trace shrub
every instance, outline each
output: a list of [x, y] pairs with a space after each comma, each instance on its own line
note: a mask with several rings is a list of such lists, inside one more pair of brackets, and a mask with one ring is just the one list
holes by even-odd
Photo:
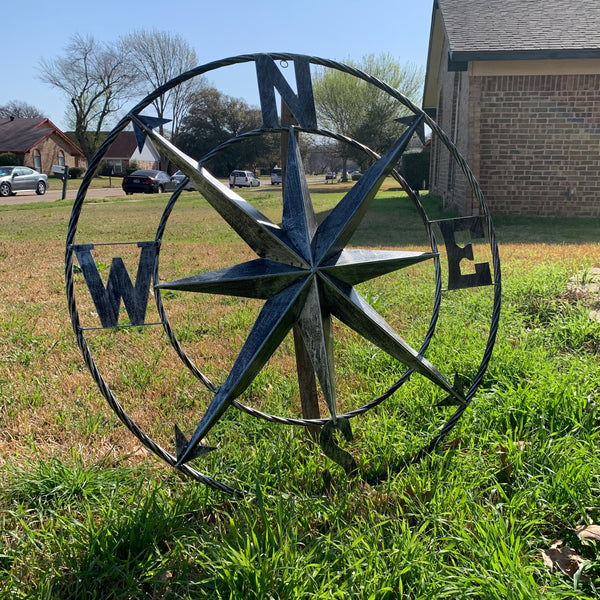
[[125, 171], [125, 175], [129, 175], [135, 171], [141, 169], [136, 161], [130, 161], [128, 165], [126, 166]]
[[83, 174], [84, 170], [83, 168], [77, 167], [70, 167], [69, 170], [69, 178], [71, 179], [75, 179], [79, 178]]
[[362, 176], [362, 174], [360, 173], [353, 173], [351, 176], [352, 181], [356, 181], [360, 179]]
[[402, 169], [405, 179], [412, 189], [419, 190], [429, 188], [429, 175], [430, 153], [429, 149], [424, 151], [404, 154], [402, 157]]
[[19, 165], [17, 156], [13, 153], [9, 152], [4, 153], [0, 154], [0, 166], [10, 166]]

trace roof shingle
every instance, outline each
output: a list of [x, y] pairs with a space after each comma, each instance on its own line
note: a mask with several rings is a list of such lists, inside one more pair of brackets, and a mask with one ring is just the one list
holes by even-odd
[[15, 118], [2, 118], [0, 121], [0, 152], [9, 152], [22, 153], [26, 152], [34, 145], [49, 135], [53, 132], [53, 128], [46, 124], [47, 119]]
[[71, 148], [71, 153], [74, 155], [84, 156], [82, 150], [48, 119], [42, 118], [0, 118], [0, 152], [12, 152], [18, 154], [22, 154], [30, 151], [32, 147], [51, 135], [55, 134], [65, 141]]
[[485, 58], [508, 58], [512, 55], [517, 58], [585, 58], [600, 57], [600, 0], [438, 0], [453, 60], [470, 60]]
[[121, 131], [116, 139], [106, 152], [103, 158], [113, 158], [130, 159], [137, 147], [137, 143], [134, 131]]

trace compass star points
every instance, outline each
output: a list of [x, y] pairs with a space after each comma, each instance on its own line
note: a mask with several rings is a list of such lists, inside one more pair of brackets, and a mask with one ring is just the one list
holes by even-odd
[[389, 354], [423, 375], [454, 396], [462, 398], [435, 368], [401, 338], [353, 288], [356, 284], [435, 257], [437, 253], [349, 249], [345, 247], [364, 216], [379, 187], [408, 143], [416, 124], [367, 172], [318, 227], [293, 129], [289, 130], [289, 141], [283, 200], [282, 225], [278, 227], [236, 195], [222, 189], [200, 168], [187, 175], [213, 198], [213, 205], [235, 228], [261, 258], [217, 271], [161, 284], [156, 287], [261, 298], [266, 300], [228, 376], [213, 398], [189, 441], [178, 432], [177, 466], [205, 453], [195, 450], [231, 403], [245, 391], [294, 325], [298, 325], [334, 423], [337, 419], [332, 317], [335, 316]]

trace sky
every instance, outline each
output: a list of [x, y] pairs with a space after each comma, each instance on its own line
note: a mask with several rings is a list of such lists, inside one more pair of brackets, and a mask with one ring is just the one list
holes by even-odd
[[[298, 0], [294, 3], [270, 0], [188, 1], [184, 0], [129, 2], [125, 0], [101, 0], [94, 9], [91, 3], [72, 0], [53, 2], [46, 0], [28, 0], [26, 11], [13, 2], [3, 8], [2, 20], [4, 57], [1, 69], [0, 106], [12, 100], [24, 101], [36, 107], [62, 130], [68, 129], [65, 112], [68, 101], [60, 91], [39, 80], [40, 60], [59, 57], [73, 34], [90, 35], [99, 41], [114, 42], [121, 36], [140, 29], [166, 31], [180, 34], [196, 52], [199, 65], [241, 54], [261, 52], [280, 52], [305, 54], [338, 61], [357, 60], [368, 54], [389, 53], [401, 63], [411, 63], [425, 68], [428, 46], [432, 6], [432, 0], [346, 0], [342, 2]], [[259, 106], [255, 73], [247, 66], [221, 68], [206, 75], [208, 81], [230, 96], [244, 98], [250, 105]], [[131, 100], [131, 108], [140, 99]]]

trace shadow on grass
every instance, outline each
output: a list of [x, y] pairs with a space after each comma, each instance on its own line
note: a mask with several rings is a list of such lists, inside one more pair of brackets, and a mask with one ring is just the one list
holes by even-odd
[[[167, 487], [164, 482], [148, 483], [147, 468], [111, 468], [104, 464], [86, 466], [77, 458], [65, 461], [54, 458], [23, 468], [12, 468], [7, 484], [0, 490], [0, 499], [4, 509], [4, 524], [8, 531], [20, 532], [9, 545], [0, 545], [0, 569], [6, 590], [12, 590], [14, 598], [29, 597], [28, 582], [35, 582], [37, 598], [179, 598], [181, 590], [194, 586], [202, 571], [202, 553], [197, 541], [214, 539], [222, 520], [228, 518], [229, 502], [215, 506], [207, 488], [171, 478]], [[45, 576], [40, 580], [35, 573], [42, 568]], [[38, 554], [41, 547], [45, 548], [43, 555]], [[51, 548], [45, 544], [52, 538]]]
[[196, 578], [198, 566], [181, 552], [186, 537], [193, 534], [196, 538], [208, 535], [210, 527], [197, 513], [207, 515], [203, 510], [194, 511], [184, 500], [168, 498], [165, 490], [160, 491], [156, 489], [145, 495], [140, 492], [139, 504], [120, 508], [118, 504], [106, 507], [101, 518], [87, 518], [78, 523], [79, 532], [71, 544], [62, 548], [54, 568], [54, 576], [48, 580], [48, 592], [53, 597], [85, 598], [182, 597], [178, 594], [184, 589], [190, 587]]
[[[414, 246], [429, 246], [429, 240], [424, 223], [411, 200], [401, 190], [390, 190], [374, 200], [370, 208], [352, 238], [350, 244], [357, 247]], [[441, 200], [438, 196], [423, 195], [420, 199], [429, 220], [446, 219], [458, 216], [456, 212], [442, 210]], [[319, 221], [325, 218], [327, 212], [321, 212], [316, 216]]]
[[[492, 220], [498, 243], [503, 244], [569, 244], [600, 243], [600, 218], [497, 215], [491, 213]], [[382, 197], [376, 199], [352, 240], [352, 244], [357, 246], [402, 245], [427, 244], [423, 225], [410, 200], [400, 190], [391, 190]], [[440, 196], [422, 195], [421, 200], [429, 220], [453, 218], [459, 216], [456, 212], [444, 210]]]
[[600, 218], [523, 216], [503, 215], [491, 215], [499, 243], [516, 244], [522, 243], [531, 244], [539, 243], [550, 244], [567, 244], [600, 243]]

